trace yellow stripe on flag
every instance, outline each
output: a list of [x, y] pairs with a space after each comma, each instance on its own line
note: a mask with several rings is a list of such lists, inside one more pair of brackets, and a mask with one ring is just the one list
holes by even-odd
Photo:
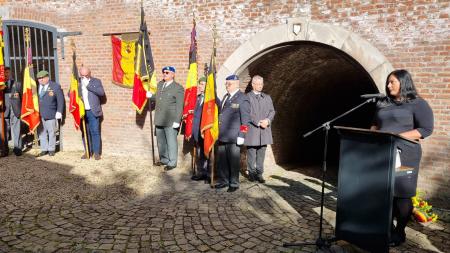
[[121, 43], [121, 55], [122, 57], [120, 63], [124, 74], [123, 75], [123, 84], [127, 86], [132, 87], [134, 82], [135, 62], [135, 47], [136, 41], [132, 40], [133, 41], [128, 41], [122, 40]]

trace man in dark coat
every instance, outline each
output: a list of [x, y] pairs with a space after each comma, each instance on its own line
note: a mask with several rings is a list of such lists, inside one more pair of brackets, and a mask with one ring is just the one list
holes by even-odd
[[231, 75], [226, 78], [226, 87], [227, 93], [224, 97], [219, 106], [219, 140], [217, 156], [218, 154], [218, 183], [215, 187], [220, 189], [228, 186], [228, 192], [235, 192], [239, 187], [240, 157], [240, 151], [241, 147], [244, 143], [245, 137], [250, 119], [250, 106], [248, 98], [244, 93], [239, 90], [239, 79], [237, 75]]
[[[21, 82], [17, 82], [10, 77], [10, 68], [5, 66], [5, 77], [4, 102], [5, 103], [3, 108], [4, 112], [5, 122], [5, 136], [6, 142], [4, 143], [5, 149], [4, 155], [8, 155], [9, 148], [8, 147], [8, 141], [11, 137], [12, 142], [13, 140], [14, 147], [13, 151], [16, 156], [20, 156], [22, 153], [22, 139], [20, 134], [21, 120], [20, 121], [21, 109], [22, 87]], [[2, 123], [0, 121], [0, 126]]]
[[38, 156], [45, 156], [48, 152], [49, 156], [53, 156], [55, 153], [56, 135], [55, 135], [57, 128], [57, 120], [61, 119], [64, 107], [64, 96], [61, 88], [59, 84], [50, 80], [48, 72], [44, 70], [37, 72], [37, 79], [39, 83], [38, 91], [39, 101], [39, 110], [41, 118], [41, 123], [38, 127], [38, 132], [41, 152]]
[[164, 170], [167, 171], [174, 169], [177, 165], [178, 151], [177, 137], [182, 115], [184, 100], [184, 88], [174, 80], [175, 76], [175, 68], [172, 66], [167, 66], [162, 69], [163, 75], [163, 80], [157, 84], [157, 89], [155, 97], [149, 92], [147, 92], [147, 97], [151, 98], [155, 103], [155, 121], [157, 142], [160, 159], [160, 162], [156, 165], [165, 165]]
[[205, 88], [207, 80], [206, 77], [200, 78], [198, 83], [197, 90], [198, 95], [197, 96], [196, 105], [194, 111], [194, 116], [192, 128], [192, 134], [196, 147], [196, 155], [197, 159], [196, 163], [197, 167], [197, 174], [193, 175], [191, 179], [197, 181], [204, 180], [209, 181], [208, 161], [204, 153], [204, 142], [200, 130], [201, 132], [200, 126], [201, 122], [204, 97]]
[[[91, 70], [86, 67], [81, 67], [79, 71], [80, 73], [81, 84], [79, 87], [79, 92], [82, 96], [85, 109], [85, 117], [89, 139], [88, 140], [90, 153], [92, 153], [96, 161], [101, 159], [101, 140], [100, 123], [100, 119], [103, 115], [102, 109], [101, 107], [102, 99], [105, 95], [101, 80], [91, 76]], [[82, 159], [87, 159], [86, 154], [83, 154]], [[83, 140], [84, 143], [84, 137]]]
[[252, 182], [256, 180], [262, 183], [266, 183], [263, 177], [264, 167], [264, 161], [266, 148], [273, 143], [271, 128], [271, 124], [275, 116], [275, 112], [272, 100], [270, 96], [262, 92], [264, 81], [262, 77], [257, 75], [252, 78], [252, 90], [247, 94], [250, 102], [250, 116], [251, 120], [245, 140], [244, 144], [247, 146], [247, 161], [249, 176], [249, 180]]

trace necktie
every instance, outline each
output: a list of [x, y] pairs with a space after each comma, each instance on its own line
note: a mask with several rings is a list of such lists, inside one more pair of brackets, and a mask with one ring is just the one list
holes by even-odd
[[228, 92], [225, 96], [224, 100], [222, 104], [222, 108], [223, 108], [225, 104], [226, 104], [230, 97], [230, 95]]
[[45, 86], [41, 86], [41, 88], [39, 94], [40, 97], [43, 97], [46, 91], [46, 90]]

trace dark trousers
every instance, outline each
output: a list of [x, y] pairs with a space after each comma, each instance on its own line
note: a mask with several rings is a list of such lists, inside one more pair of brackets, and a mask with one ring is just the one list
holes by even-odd
[[[405, 234], [405, 229], [408, 222], [411, 216], [413, 208], [412, 202], [411, 198], [404, 198], [394, 197], [393, 204], [393, 219], [396, 219], [397, 223], [395, 227], [394, 232], [398, 233], [399, 235], [404, 236]], [[393, 224], [392, 227], [394, 228]]]
[[218, 146], [217, 157], [218, 155], [218, 168], [217, 172], [218, 178], [218, 184], [225, 184], [234, 187], [239, 187], [239, 182], [240, 160], [240, 146], [234, 143], [222, 143], [220, 142]]
[[[100, 154], [101, 144], [100, 123], [100, 118], [95, 116], [92, 112], [91, 110], [86, 110], [85, 118], [88, 135], [89, 150], [91, 154]], [[84, 135], [83, 137], [83, 144], [84, 142]]]
[[200, 138], [199, 142], [196, 143], [196, 162], [197, 172], [196, 172], [198, 176], [208, 176], [209, 178], [210, 174], [208, 168], [208, 160], [205, 155], [204, 152], [204, 144], [203, 139]]
[[264, 146], [247, 146], [247, 163], [249, 175], [256, 176], [254, 177], [262, 178], [262, 175], [264, 171], [264, 162], [267, 145], [262, 145]]

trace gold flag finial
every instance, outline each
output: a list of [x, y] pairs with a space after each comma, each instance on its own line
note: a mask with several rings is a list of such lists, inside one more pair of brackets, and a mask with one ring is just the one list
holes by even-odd
[[71, 38], [70, 41], [70, 45], [72, 49], [72, 51], [76, 51], [76, 46], [73, 38]]

